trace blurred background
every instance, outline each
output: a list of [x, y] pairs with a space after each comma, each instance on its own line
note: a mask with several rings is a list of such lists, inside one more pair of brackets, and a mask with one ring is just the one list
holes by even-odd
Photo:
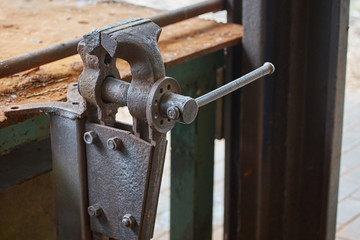
[[360, 233], [360, 74], [359, 70], [360, 64], [360, 0], [351, 0], [350, 5], [349, 33], [348, 40], [347, 69], [344, 116], [342, 149], [341, 164], [341, 171], [338, 202], [337, 221], [337, 240], [352, 240], [359, 239]]

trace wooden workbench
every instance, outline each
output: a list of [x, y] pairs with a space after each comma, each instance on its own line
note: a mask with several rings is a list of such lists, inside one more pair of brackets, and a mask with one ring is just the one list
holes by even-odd
[[[122, 3], [94, 3], [85, 5], [70, 1], [54, 1], [42, 0], [34, 1], [19, 0], [15, 1], [0, 1], [0, 58], [4, 59], [78, 37], [96, 28], [126, 19], [137, 17], [149, 17], [155, 14], [159, 11]], [[194, 18], [164, 27], [159, 41], [159, 47], [166, 69], [196, 58], [239, 43], [242, 35], [242, 26], [234, 24], [224, 24], [198, 18]], [[82, 64], [80, 56], [76, 55], [52, 63], [1, 79], [0, 90], [0, 127], [4, 127], [9, 124], [3, 115], [2, 110], [4, 106], [33, 102], [55, 101], [65, 99], [66, 89], [69, 83], [76, 81], [82, 70]], [[123, 79], [131, 79], [128, 65], [123, 61], [118, 60], [118, 65]], [[16, 119], [10, 123], [18, 123]]]

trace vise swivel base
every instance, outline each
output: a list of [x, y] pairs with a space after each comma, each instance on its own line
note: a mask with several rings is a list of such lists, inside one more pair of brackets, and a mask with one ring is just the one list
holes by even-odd
[[[58, 102], [27, 104], [7, 109], [5, 113], [8, 117], [14, 115], [40, 111], [50, 114], [52, 151], [56, 193], [57, 221], [57, 239], [152, 239], [156, 213], [167, 142], [165, 135], [178, 122], [189, 124], [197, 117], [198, 108], [255, 80], [274, 71], [273, 65], [268, 63], [248, 74], [196, 99], [181, 95], [181, 89], [176, 80], [166, 76], [163, 62], [157, 44], [161, 28], [148, 19], [136, 18], [100, 28], [84, 36], [77, 49], [85, 66], [77, 84], [72, 84], [69, 88], [66, 102]], [[130, 64], [132, 76], [131, 83], [120, 80], [119, 72], [116, 66], [116, 58], [121, 58]], [[115, 121], [115, 115], [119, 106], [127, 106], [133, 118], [133, 126]]]

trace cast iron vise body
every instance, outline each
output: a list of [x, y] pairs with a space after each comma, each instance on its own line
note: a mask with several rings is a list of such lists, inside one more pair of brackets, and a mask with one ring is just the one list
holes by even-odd
[[[84, 64], [84, 69], [77, 83], [69, 86], [67, 102], [27, 104], [10, 108], [6, 112], [6, 116], [42, 111], [50, 114], [53, 163], [56, 190], [57, 212], [57, 231], [58, 239], [152, 239], [156, 213], [167, 142], [165, 134], [174, 127], [175, 122], [189, 124], [197, 117], [198, 108], [255, 80], [274, 71], [272, 64], [268, 63], [252, 72], [224, 86], [196, 99], [181, 95], [181, 89], [176, 80], [165, 76], [165, 69], [157, 44], [161, 28], [148, 19], [137, 18], [103, 27], [85, 35], [77, 47]], [[130, 83], [121, 80], [116, 64], [116, 58], [121, 58], [130, 64], [132, 79]], [[115, 121], [115, 115], [119, 106], [127, 106], [133, 118], [133, 126]]]

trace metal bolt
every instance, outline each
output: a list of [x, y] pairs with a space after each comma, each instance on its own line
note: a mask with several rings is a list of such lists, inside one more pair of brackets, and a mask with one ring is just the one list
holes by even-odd
[[101, 215], [103, 212], [102, 208], [98, 205], [100, 204], [95, 204], [89, 207], [88, 208], [88, 214], [93, 217], [97, 217]]
[[134, 217], [130, 214], [125, 214], [127, 215], [124, 215], [122, 219], [122, 223], [125, 227], [129, 227], [130, 228], [134, 227], [136, 222]]
[[113, 150], [119, 150], [121, 146], [122, 143], [120, 139], [116, 137], [113, 137], [107, 140], [107, 145], [108, 149]]
[[83, 138], [86, 144], [93, 144], [96, 140], [98, 137], [96, 133], [92, 130], [89, 131], [84, 133], [84, 137]]
[[179, 118], [180, 116], [180, 112], [178, 107], [174, 106], [170, 107], [167, 110], [167, 115], [169, 119], [175, 120]]

